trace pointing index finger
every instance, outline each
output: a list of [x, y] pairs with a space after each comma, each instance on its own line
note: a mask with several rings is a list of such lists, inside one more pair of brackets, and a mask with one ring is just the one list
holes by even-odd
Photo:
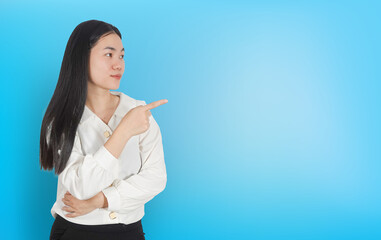
[[150, 110], [164, 104], [168, 102], [168, 100], [167, 99], [163, 99], [161, 100], [160, 100], [147, 104], [144, 106], [146, 109], [146, 110]]

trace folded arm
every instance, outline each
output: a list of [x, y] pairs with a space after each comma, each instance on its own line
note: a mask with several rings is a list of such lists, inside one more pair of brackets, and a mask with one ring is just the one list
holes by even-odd
[[119, 166], [119, 160], [112, 155], [103, 145], [94, 153], [85, 155], [82, 153], [80, 140], [77, 132], [76, 135], [72, 151], [65, 168], [59, 175], [59, 180], [68, 191], [75, 197], [81, 200], [91, 198], [102, 190], [111, 185], [118, 176]]

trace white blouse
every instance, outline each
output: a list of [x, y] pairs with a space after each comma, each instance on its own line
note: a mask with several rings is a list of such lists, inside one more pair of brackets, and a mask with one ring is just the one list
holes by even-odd
[[[58, 175], [57, 198], [51, 210], [51, 214], [55, 219], [57, 214], [69, 221], [79, 224], [91, 225], [124, 223], [129, 224], [140, 220], [144, 215], [144, 204], [149, 201], [166, 188], [167, 177], [160, 129], [152, 114], [149, 118], [150, 126], [146, 132], [131, 137], [125, 146], [119, 158], [115, 158], [104, 146], [106, 142], [127, 112], [138, 105], [146, 105], [145, 101], [136, 100], [121, 92], [111, 91], [111, 93], [120, 97], [119, 104], [108, 124], [106, 124], [86, 106], [77, 129], [73, 149], [64, 171]], [[102, 190], [108, 202], [108, 208], [98, 208], [87, 214], [72, 218], [64, 216], [69, 213], [61, 209], [66, 205], [62, 201], [67, 190], [75, 197], [82, 200], [91, 198]]]

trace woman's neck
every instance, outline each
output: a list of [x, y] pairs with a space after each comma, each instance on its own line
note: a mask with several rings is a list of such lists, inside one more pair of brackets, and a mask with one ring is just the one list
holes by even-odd
[[108, 112], [109, 109], [110, 111], [110, 108], [114, 108], [117, 96], [114, 96], [110, 91], [105, 89], [98, 88], [96, 89], [88, 89], [87, 97], [86, 102], [86, 106], [95, 113], [103, 113]]

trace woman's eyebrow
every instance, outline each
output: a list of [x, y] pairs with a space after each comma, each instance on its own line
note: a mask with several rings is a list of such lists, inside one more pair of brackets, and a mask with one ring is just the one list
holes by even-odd
[[[117, 50], [113, 47], [108, 46], [106, 47], [102, 50], [109, 49], [113, 51], [115, 51]], [[121, 52], [124, 51], [124, 48], [122, 48]]]

